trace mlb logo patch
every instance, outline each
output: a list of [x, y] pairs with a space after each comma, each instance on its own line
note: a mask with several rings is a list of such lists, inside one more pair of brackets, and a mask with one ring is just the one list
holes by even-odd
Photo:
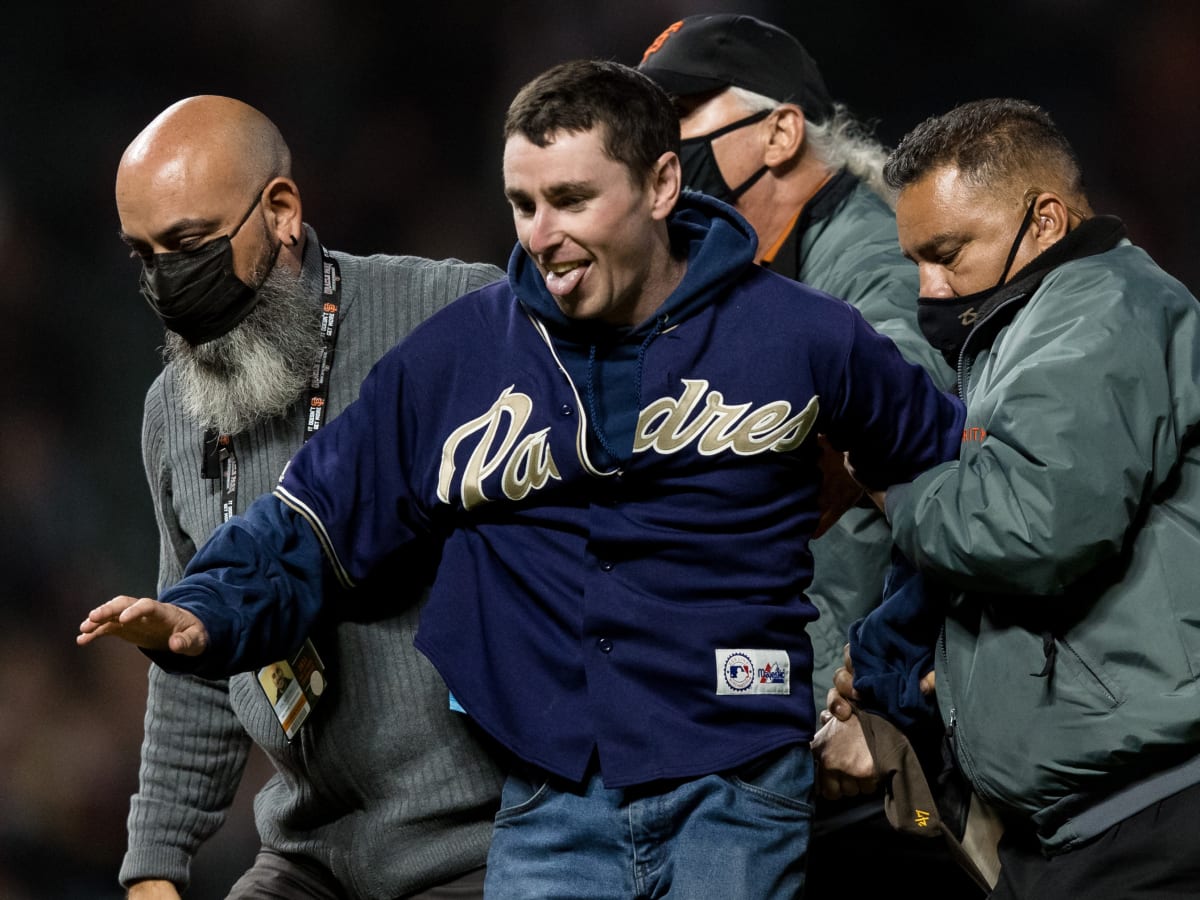
[[716, 694], [721, 695], [737, 695], [790, 694], [790, 662], [787, 652], [783, 650], [732, 648], [719, 648], [715, 650], [716, 676]]

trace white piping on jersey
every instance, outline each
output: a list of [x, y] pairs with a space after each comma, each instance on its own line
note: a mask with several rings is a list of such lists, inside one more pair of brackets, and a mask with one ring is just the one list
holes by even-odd
[[273, 492], [278, 499], [306, 520], [313, 529], [332, 568], [340, 584], [346, 588], [354, 588], [355, 584], [342, 564], [336, 553], [332, 542], [324, 526], [317, 515], [309, 506], [289, 492], [282, 486], [277, 486]]
[[586, 471], [593, 475], [604, 477], [619, 476], [622, 471], [619, 466], [609, 471], [600, 470], [591, 461], [587, 451], [587, 417], [584, 405], [575, 385], [557, 353], [544, 323], [532, 315], [527, 311], [523, 311], [548, 347], [557, 367], [564, 377], [570, 387], [576, 403], [579, 419], [576, 436], [576, 448], [578, 457]]

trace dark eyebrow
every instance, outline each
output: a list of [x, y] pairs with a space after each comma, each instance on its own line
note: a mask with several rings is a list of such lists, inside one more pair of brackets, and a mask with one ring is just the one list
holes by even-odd
[[[574, 181], [555, 184], [546, 189], [545, 193], [549, 201], [553, 202], [565, 197], [581, 195], [591, 197], [595, 192], [594, 187], [588, 181]], [[514, 189], [507, 189], [504, 194], [509, 201], [526, 201], [530, 199], [526, 192]]]
[[581, 181], [556, 184], [552, 186], [545, 192], [550, 200], [555, 200], [565, 196], [579, 195], [581, 194], [590, 196], [595, 191], [589, 182]]
[[913, 249], [912, 254], [907, 253], [903, 254], [912, 260], [914, 256], [938, 255], [938, 248], [948, 243], [961, 243], [965, 240], [959, 232], [945, 231], [932, 236]]
[[[212, 233], [221, 224], [217, 220], [208, 219], [191, 218], [176, 221], [162, 233], [154, 236], [162, 245], [169, 246], [181, 235], [191, 232], [202, 234]], [[121, 229], [117, 232], [119, 239], [129, 246], [135, 248], [148, 246], [148, 242], [132, 237]]]

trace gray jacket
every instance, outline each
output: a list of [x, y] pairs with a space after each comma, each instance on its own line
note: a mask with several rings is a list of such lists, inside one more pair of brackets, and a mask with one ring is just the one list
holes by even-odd
[[[897, 544], [919, 567], [936, 575], [957, 592], [935, 660], [938, 701], [964, 772], [984, 800], [1032, 820], [1048, 853], [1066, 850], [1138, 808], [1200, 779], [1193, 761], [1200, 747], [1200, 456], [1195, 440], [1200, 411], [1200, 305], [1188, 291], [1125, 239], [1108, 250], [1068, 259], [978, 323], [959, 368], [968, 411], [961, 456], [888, 493], [888, 511]], [[1115, 796], [1120, 800], [1101, 816], [1096, 805]], [[1140, 783], [1138, 798], [1118, 791]]]

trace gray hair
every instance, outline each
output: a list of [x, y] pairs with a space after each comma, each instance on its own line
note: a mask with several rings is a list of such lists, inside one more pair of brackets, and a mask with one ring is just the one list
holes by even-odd
[[[891, 206], [895, 204], [896, 191], [887, 184], [883, 176], [883, 167], [888, 157], [889, 150], [874, 138], [870, 128], [851, 113], [844, 104], [834, 102], [832, 115], [824, 122], [816, 123], [805, 117], [806, 144], [813, 155], [831, 169], [845, 169], [858, 178]], [[781, 105], [777, 100], [741, 88], [729, 87], [730, 91], [746, 109], [748, 113], [775, 109]]]

